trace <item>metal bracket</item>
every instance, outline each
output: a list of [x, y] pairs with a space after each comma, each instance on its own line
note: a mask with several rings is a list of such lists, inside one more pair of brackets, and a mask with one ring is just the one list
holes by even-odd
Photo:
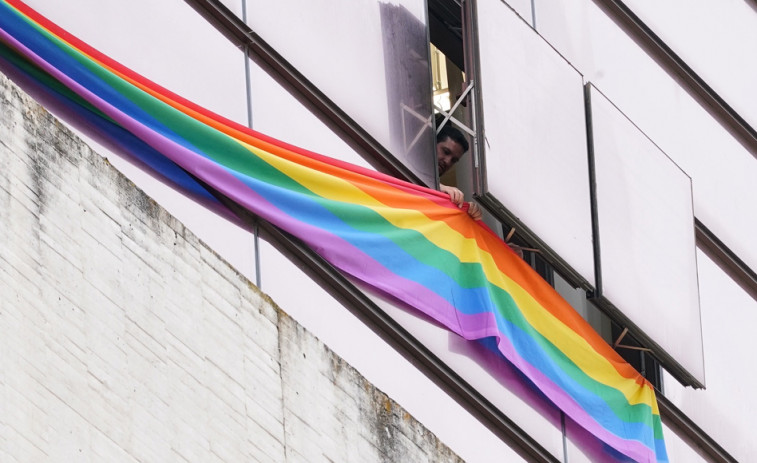
[[452, 115], [473, 89], [474, 84], [471, 80], [463, 92], [458, 98], [452, 106], [448, 113], [434, 104], [435, 109], [445, 116], [441, 124], [437, 128], [436, 134], [438, 134], [448, 121], [452, 122], [458, 127], [475, 139], [476, 135], [475, 128], [470, 128], [463, 123], [452, 116]]

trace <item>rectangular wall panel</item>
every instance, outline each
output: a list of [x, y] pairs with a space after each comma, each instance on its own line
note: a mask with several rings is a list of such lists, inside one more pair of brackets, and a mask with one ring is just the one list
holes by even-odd
[[315, 0], [304, 2], [293, 0], [247, 0], [247, 15], [249, 26], [330, 99], [429, 186], [436, 184], [436, 167], [433, 131], [431, 127], [432, 96], [429, 60], [427, 15], [424, 0], [380, 1], [349, 1]]
[[249, 61], [250, 77], [250, 93], [252, 117], [252, 128], [270, 136], [311, 151], [367, 168], [373, 167], [350, 146], [264, 70], [254, 62]]
[[483, 105], [483, 120], [485, 140], [480, 144], [485, 150], [486, 180], [489, 194], [529, 228], [592, 286], [594, 279], [589, 183], [582, 76], [574, 69], [505, 4], [498, 0], [478, 0], [477, 13], [480, 64], [479, 89]]
[[[242, 124], [246, 124], [247, 116], [244, 55], [213, 27], [184, 2], [155, 2], [151, 0], [110, 1], [90, 0], [74, 0], [66, 2], [52, 2], [40, 0], [26, 0], [27, 4], [69, 32], [107, 55], [164, 87], [215, 112]], [[231, 223], [170, 186], [133, 163], [87, 136], [78, 133], [94, 150], [106, 157], [114, 166], [215, 250], [245, 276], [255, 281], [253, 237], [249, 230]]]
[[661, 151], [600, 93], [590, 87], [599, 248], [600, 294], [634, 323], [698, 381], [705, 383], [697, 277], [691, 179]]
[[243, 20], [244, 12], [244, 5], [245, 0], [220, 0], [220, 2], [239, 18]]
[[85, 42], [124, 65], [177, 94], [239, 123], [246, 124], [247, 119], [244, 62], [242, 53], [193, 9], [185, 2], [158, 2], [150, 0], [131, 0], [127, 2], [112, 0], [75, 0], [64, 2], [52, 2], [44, 0], [28, 0], [27, 4]]
[[670, 0], [662, 2], [651, 2], [640, 0], [626, 0], [625, 4], [690, 67], [753, 127], [757, 129], [757, 60], [757, 8], [747, 0], [723, 0], [715, 2], [708, 0]]
[[757, 183], [757, 164], [753, 155], [716, 120], [669, 74], [591, 0], [535, 0], [537, 16], [537, 31], [543, 36], [604, 94], [692, 178], [696, 217], [730, 249], [753, 270], [757, 268], [757, 246], [753, 245], [757, 219], [752, 202], [743, 199], [754, 197], [754, 187]]
[[531, 0], [500, 0], [505, 3], [511, 8], [526, 22], [532, 25], [533, 12]]

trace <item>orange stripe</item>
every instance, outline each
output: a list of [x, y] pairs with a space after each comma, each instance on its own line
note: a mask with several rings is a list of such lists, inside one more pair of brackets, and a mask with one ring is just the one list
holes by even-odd
[[[504, 262], [492, 249], [502, 250], [505, 246], [496, 238], [486, 233], [478, 233], [471, 227], [462, 225], [459, 219], [449, 214], [449, 206], [445, 207], [427, 197], [406, 194], [394, 189], [389, 191], [385, 185], [378, 186], [374, 181], [379, 180], [416, 191], [432, 197], [447, 198], [444, 194], [408, 183], [386, 175], [303, 150], [258, 133], [196, 105], [123, 66], [62, 29], [20, 1], [16, 0], [7, 0], [8, 3], [49, 32], [99, 65], [179, 111], [231, 137], [245, 142], [278, 156], [326, 173], [347, 179], [371, 196], [391, 207], [417, 209], [432, 218], [443, 221], [467, 238], [474, 238], [481, 249], [492, 256], [498, 269], [507, 275], [526, 291], [546, 310], [587, 341], [598, 354], [610, 360], [620, 374], [641, 384], [652, 387], [600, 337], [591, 326], [550, 287], [543, 280], [525, 277], [529, 273], [520, 270], [512, 263]], [[368, 176], [372, 181], [367, 181], [363, 176]], [[541, 333], [548, 338], [550, 333]]]

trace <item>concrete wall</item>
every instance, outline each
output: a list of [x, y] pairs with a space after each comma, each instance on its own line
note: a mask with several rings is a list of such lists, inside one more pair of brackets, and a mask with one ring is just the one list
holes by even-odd
[[0, 461], [459, 461], [458, 457], [397, 405], [287, 315], [177, 221], [0, 74]]

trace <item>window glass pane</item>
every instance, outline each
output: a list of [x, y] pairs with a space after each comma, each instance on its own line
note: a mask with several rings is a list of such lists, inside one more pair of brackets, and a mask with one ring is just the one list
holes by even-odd
[[[757, 248], [754, 244], [754, 231], [757, 227], [757, 219], [752, 202], [743, 200], [754, 196], [754, 187], [757, 183], [757, 164], [754, 157], [671, 76], [591, 0], [535, 0], [538, 20], [537, 30], [651, 139], [659, 147], [692, 178], [696, 217], [752, 269], [757, 269]], [[726, 7], [719, 2], [711, 2], [712, 8]], [[750, 105], [754, 99], [744, 98], [744, 104]]]
[[634, 323], [687, 371], [704, 383], [704, 369], [697, 281], [691, 179], [661, 151], [605, 98], [591, 86], [592, 126], [596, 180], [597, 214], [601, 277], [600, 294]]
[[397, 2], [312, 0], [305, 2], [294, 0], [247, 0], [248, 24], [268, 43], [321, 91], [428, 185], [435, 185], [434, 135], [431, 126], [431, 83], [428, 46], [428, 30], [424, 0], [404, 0]]
[[478, 11], [481, 97], [483, 104], [485, 139], [479, 144], [485, 148], [487, 192], [536, 234], [590, 284], [594, 285], [594, 272], [584, 102], [581, 76], [505, 4], [498, 0], [482, 0], [477, 3]]

